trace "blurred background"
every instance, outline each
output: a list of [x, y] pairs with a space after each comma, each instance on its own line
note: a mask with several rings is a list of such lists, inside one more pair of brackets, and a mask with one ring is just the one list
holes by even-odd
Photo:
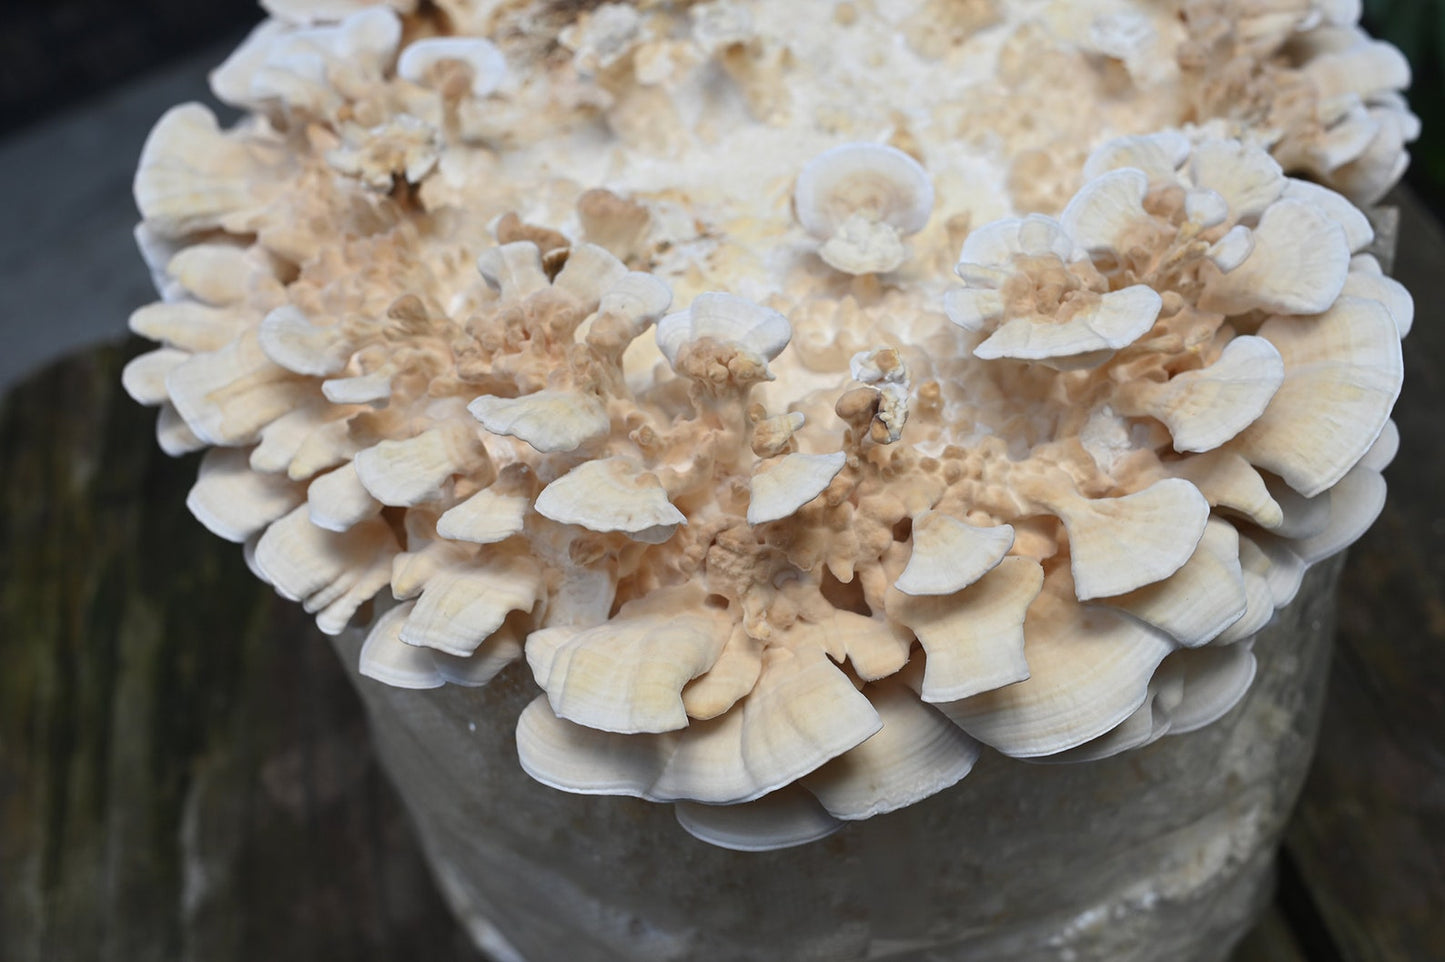
[[[126, 314], [155, 297], [130, 237], [136, 218], [129, 185], [146, 132], [169, 105], [206, 97], [205, 76], [262, 16], [255, 0], [10, 0], [0, 5], [0, 172], [8, 230], [0, 232], [0, 962], [52, 960], [477, 960], [429, 879], [398, 804], [368, 751], [361, 709], [330, 651], [301, 614], [246, 574], [239, 552], [195, 525], [182, 507], [197, 459], [168, 460], [153, 446], [149, 414], [118, 393], [119, 368], [140, 344], [122, 344]], [[1341, 596], [1340, 643], [1318, 759], [1287, 840], [1278, 899], [1236, 962], [1424, 962], [1445, 954], [1445, 613], [1445, 515], [1437, 506], [1444, 483], [1445, 338], [1431, 310], [1445, 295], [1445, 0], [1366, 0], [1367, 29], [1401, 48], [1415, 67], [1411, 104], [1425, 124], [1404, 188], [1385, 200], [1402, 211], [1397, 275], [1414, 291], [1421, 315], [1406, 348], [1407, 384], [1397, 412], [1404, 452], [1389, 474], [1392, 500], [1375, 528], [1352, 551]]]

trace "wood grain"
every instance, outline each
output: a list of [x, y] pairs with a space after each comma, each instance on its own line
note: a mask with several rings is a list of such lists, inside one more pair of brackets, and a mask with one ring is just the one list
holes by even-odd
[[122, 350], [97, 350], [47, 371], [10, 395], [0, 414], [0, 734], [0, 960], [303, 960], [476, 959], [431, 884], [399, 806], [370, 755], [360, 706], [329, 648], [297, 607], [279, 600], [245, 570], [239, 549], [201, 530], [182, 505], [196, 468], [195, 458], [171, 462], [153, 444], [150, 419], [117, 389]]

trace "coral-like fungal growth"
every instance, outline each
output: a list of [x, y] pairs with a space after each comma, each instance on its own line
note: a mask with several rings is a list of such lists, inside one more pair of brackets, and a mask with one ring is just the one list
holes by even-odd
[[556, 789], [673, 802], [688, 832], [733, 849], [782, 848], [914, 803], [963, 779], [986, 747], [1013, 757], [1085, 762], [1210, 724], [1249, 688], [1254, 636], [1293, 595], [1306, 567], [1353, 542], [1381, 509], [1411, 300], [1366, 251], [1374, 232], [1360, 209], [1399, 175], [1410, 135], [1397, 53], [1360, 35], [1338, 4], [1229, 2], [1017, 4], [859, 4], [750, 2], [590, 4], [273, 0], [273, 14], [212, 77], [217, 95], [249, 113], [229, 131], [196, 104], [166, 113], [147, 142], [136, 181], [140, 242], [164, 300], [135, 312], [132, 329], [162, 343], [125, 370], [129, 393], [160, 408], [159, 442], [171, 454], [208, 448], [188, 504], [205, 526], [244, 547], [253, 570], [333, 633], [364, 625], [361, 673], [399, 688], [481, 685], [515, 662], [540, 691], [516, 724], [525, 771]]

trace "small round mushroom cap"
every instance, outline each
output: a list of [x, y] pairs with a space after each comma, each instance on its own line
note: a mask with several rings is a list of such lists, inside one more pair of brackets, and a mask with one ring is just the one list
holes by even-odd
[[122, 386], [130, 397], [138, 403], [148, 406], [156, 406], [168, 402], [169, 396], [166, 387], [166, 377], [173, 369], [192, 358], [191, 352], [170, 348], [163, 348], [137, 356], [127, 363], [122, 373]]
[[921, 230], [930, 218], [934, 200], [934, 189], [926, 170], [908, 154], [891, 146], [869, 143], [850, 143], [831, 148], [809, 161], [800, 172], [793, 196], [795, 214], [803, 228], [818, 239], [827, 240], [840, 230], [852, 216], [861, 215], [870, 222], [889, 225], [905, 236]]
[[749, 524], [758, 525], [788, 517], [821, 494], [846, 465], [847, 455], [842, 451], [829, 454], [787, 454], [755, 473], [752, 479], [747, 519]]
[[488, 40], [477, 37], [433, 37], [412, 42], [403, 49], [397, 62], [397, 74], [405, 80], [427, 87], [442, 86], [446, 83], [447, 64], [463, 64], [469, 73], [469, 93], [476, 98], [484, 98], [494, 91], [506, 76], [506, 61], [498, 48]]
[[1189, 157], [1192, 145], [1188, 137], [1177, 131], [1169, 130], [1146, 135], [1125, 136], [1107, 141], [1093, 150], [1084, 165], [1083, 176], [1087, 182], [1114, 170], [1132, 168], [1145, 172], [1151, 183], [1174, 183], [1177, 172]]
[[584, 462], [547, 486], [536, 499], [535, 508], [541, 515], [563, 524], [576, 524], [594, 531], [623, 533], [643, 543], [660, 543], [669, 539], [686, 518], [669, 500], [660, 480], [635, 462], [625, 458], [614, 457]]

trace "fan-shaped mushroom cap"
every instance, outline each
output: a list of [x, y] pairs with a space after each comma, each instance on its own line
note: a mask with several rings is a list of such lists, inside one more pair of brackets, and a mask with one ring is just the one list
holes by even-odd
[[799, 788], [787, 787], [748, 803], [725, 805], [707, 805], [683, 800], [676, 803], [675, 812], [679, 824], [690, 834], [701, 841], [734, 851], [751, 852], [771, 851], [796, 846], [823, 839], [839, 830], [845, 823], [830, 816], [812, 794]]
[[1195, 485], [1211, 506], [1240, 514], [1264, 528], [1276, 528], [1283, 520], [1282, 508], [1274, 499], [1260, 473], [1241, 456], [1233, 451], [1216, 449], [1197, 456], [1166, 462], [1162, 467], [1170, 476], [1182, 478]]
[[674, 733], [626, 735], [586, 728], [556, 717], [544, 696], [531, 703], [519, 719], [517, 737], [519, 756], [528, 774], [545, 784], [584, 794], [627, 794], [659, 801], [686, 799], [713, 804], [735, 804], [763, 797], [867, 739], [881, 729], [881, 720], [869, 703], [818, 649], [809, 647], [798, 650], [769, 648], [758, 684], [734, 711]]
[[163, 452], [172, 457], [177, 457], [203, 449], [207, 445], [191, 431], [173, 405], [165, 404], [160, 407], [156, 425], [157, 441]]
[[934, 194], [931, 181], [923, 167], [905, 152], [886, 145], [867, 143], [852, 143], [834, 147], [812, 159], [800, 172], [794, 192], [794, 208], [800, 223], [808, 232], [821, 239], [829, 238], [852, 214], [863, 213], [877, 221], [890, 224], [905, 234], [921, 231], [931, 214]]
[[165, 381], [167, 375], [174, 369], [191, 358], [191, 352], [169, 348], [162, 348], [137, 356], [127, 363], [122, 372], [122, 386], [134, 401], [147, 406], [157, 406], [168, 401], [168, 396]]
[[1130, 167], [1144, 172], [1152, 183], [1159, 182], [1174, 183], [1176, 172], [1191, 154], [1191, 142], [1185, 135], [1173, 130], [1144, 135], [1127, 136], [1109, 140], [1094, 149], [1086, 160], [1083, 170], [1084, 180], [1092, 180], [1114, 170]]
[[1028, 558], [1008, 557], [970, 586], [952, 595], [909, 596], [891, 591], [886, 600], [887, 614], [916, 633], [927, 655], [921, 691], [922, 700], [933, 703], [950, 702], [1028, 678], [1030, 669], [1025, 657], [1025, 620], [1029, 608], [1039, 594], [1044, 580], [1040, 564]]
[[437, 523], [437, 533], [444, 538], [480, 544], [495, 544], [523, 531], [526, 515], [532, 503], [526, 496], [502, 494], [489, 486], [443, 513]]
[[1275, 472], [1300, 493], [1311, 497], [1336, 483], [1366, 452], [1382, 430], [1401, 387], [1403, 372], [1398, 331], [1388, 310], [1377, 302], [1343, 296], [1327, 311], [1315, 317], [1274, 317], [1261, 326], [1258, 334], [1275, 345], [1284, 361], [1285, 380], [1259, 419], [1238, 435], [1230, 446], [1254, 464]]
[[255, 334], [249, 333], [217, 351], [197, 354], [170, 370], [166, 377], [166, 389], [172, 403], [198, 438], [213, 446], [234, 446], [254, 444], [267, 424], [314, 396], [314, 386], [270, 361], [261, 349]]
[[1327, 187], [1307, 181], [1294, 178], [1287, 178], [1282, 194], [1283, 198], [1303, 201], [1320, 209], [1344, 231], [1348, 248], [1352, 253], [1360, 251], [1370, 245], [1376, 234], [1366, 215], [1345, 197]]
[[972, 736], [1008, 755], [1027, 758], [1048, 755], [1081, 745], [1117, 726], [1145, 701], [1149, 681], [1162, 659], [1175, 648], [1166, 635], [1122, 614], [1105, 608], [1082, 608], [1052, 599], [1046, 590], [1025, 626], [1025, 654], [1031, 674], [1026, 680], [937, 707]]
[[1259, 310], [1296, 314], [1310, 314], [1327, 310], [1339, 295], [1349, 269], [1350, 251], [1344, 230], [1319, 207], [1299, 200], [1285, 199], [1271, 204], [1263, 213], [1252, 232], [1253, 250], [1236, 269], [1213, 276], [1200, 303], [1204, 309], [1230, 314]]
[[688, 309], [668, 315], [656, 323], [656, 344], [676, 371], [685, 347], [707, 340], [734, 347], [765, 362], [776, 358], [788, 344], [792, 334], [791, 324], [780, 313], [731, 294], [715, 292], [697, 295]]
[[243, 333], [249, 322], [248, 314], [230, 307], [217, 307], [187, 299], [154, 303], [137, 309], [129, 318], [129, 327], [135, 333], [189, 353], [213, 351], [225, 346]]
[[367, 490], [384, 505], [409, 506], [436, 499], [450, 478], [485, 463], [486, 453], [474, 427], [459, 420], [451, 420], [407, 440], [384, 440], [357, 453], [354, 460], [358, 477]]
[[476, 37], [434, 37], [413, 41], [403, 49], [397, 62], [397, 74], [408, 81], [424, 86], [441, 88], [449, 93], [451, 80], [446, 72], [450, 64], [464, 65], [467, 72], [468, 89], [472, 97], [484, 98], [499, 86], [506, 74], [506, 62], [500, 51], [487, 39]]
[[1394, 420], [1387, 420], [1379, 437], [1357, 464], [1362, 467], [1381, 472], [1391, 464], [1399, 450], [1400, 440], [1399, 430]]
[[392, 608], [380, 616], [370, 629], [360, 652], [359, 673], [364, 676], [398, 688], [420, 690], [439, 688], [447, 682], [427, 650], [406, 644], [400, 639], [400, 630], [412, 611], [413, 603], [407, 602]]
[[749, 524], [758, 525], [788, 517], [821, 494], [846, 465], [846, 455], [843, 451], [829, 454], [807, 454], [795, 453], [784, 455], [772, 464], [761, 469], [753, 475], [747, 518]]
[[238, 234], [253, 228], [253, 211], [264, 202], [267, 191], [260, 173], [267, 162], [266, 153], [255, 146], [228, 139], [220, 130], [216, 117], [207, 107], [193, 103], [174, 107], [162, 117], [145, 142], [134, 183], [135, 201], [150, 230], [165, 236], [178, 237], [219, 227]]
[[1210, 519], [1194, 553], [1180, 569], [1166, 579], [1104, 601], [1167, 633], [1184, 646], [1196, 647], [1213, 640], [1245, 613], [1248, 600], [1239, 561], [1239, 539], [1235, 528], [1226, 521]]
[[1252, 650], [1252, 642], [1243, 641], [1235, 644], [1178, 651], [1168, 656], [1161, 665], [1158, 674], [1166, 677], [1177, 676], [1182, 685], [1181, 697], [1169, 711], [1169, 733], [1182, 734], [1197, 730], [1223, 717], [1242, 699], [1253, 681], [1258, 664]]
[[466, 687], [480, 687], [485, 685], [502, 670], [522, 656], [524, 650], [522, 638], [509, 621], [481, 643], [470, 656], [460, 657], [435, 649], [410, 647], [415, 651], [422, 651], [429, 655], [438, 673], [448, 683]]
[[1032, 360], [1092, 355], [1098, 352], [1108, 352], [1131, 344], [1149, 330], [1157, 320], [1162, 304], [1161, 296], [1146, 285], [1136, 285], [1106, 293], [1080, 307], [1056, 323], [1039, 323], [1036, 318], [1020, 317], [1008, 321], [974, 349], [974, 356], [984, 359], [1007, 357]]
[[345, 370], [353, 352], [353, 348], [336, 328], [319, 326], [312, 323], [303, 312], [291, 305], [284, 305], [269, 313], [262, 322], [259, 331], [259, 341], [262, 351], [276, 364], [298, 374], [327, 377], [339, 374]]
[[1014, 530], [1010, 525], [976, 527], [936, 511], [927, 511], [913, 518], [911, 542], [912, 550], [907, 565], [893, 585], [898, 591], [911, 595], [934, 595], [951, 594], [973, 583], [998, 564], [1013, 546]]
[[1343, 550], [1356, 541], [1372, 525], [1383, 509], [1386, 495], [1386, 484], [1378, 472], [1358, 464], [1329, 490], [1328, 513], [1325, 526], [1317, 533], [1295, 542], [1291, 548], [1308, 565], [1314, 564]]
[[626, 606], [613, 618], [592, 628], [554, 627], [531, 633], [526, 642], [527, 658], [538, 684], [547, 692], [548, 701], [557, 716], [594, 729], [624, 733], [673, 731], [689, 725], [681, 693], [688, 682], [712, 668], [731, 632], [732, 619], [720, 611], [703, 606], [700, 587], [654, 593], [632, 606]]
[[511, 556], [470, 564], [463, 563], [442, 569], [427, 579], [414, 609], [401, 630], [401, 639], [408, 644], [430, 648], [461, 657], [471, 656], [483, 642], [500, 628], [511, 611], [532, 611], [542, 585], [541, 573], [535, 562], [523, 556]]
[[605, 406], [595, 395], [574, 391], [545, 390], [515, 398], [480, 396], [468, 404], [468, 410], [491, 433], [518, 437], [542, 453], [568, 452], [606, 436], [611, 426]]
[[713, 718], [730, 709], [754, 687], [762, 669], [763, 643], [749, 636], [743, 627], [739, 625], [734, 627], [719, 656], [708, 670], [694, 679], [682, 691], [682, 701], [688, 716], [701, 721]]
[[1175, 450], [1183, 452], [1204, 452], [1219, 447], [1260, 417], [1284, 379], [1284, 365], [1279, 353], [1271, 342], [1257, 336], [1239, 336], [1230, 341], [1213, 364], [1201, 369], [1181, 373], [1163, 383], [1135, 381], [1114, 395], [1113, 405], [1120, 414], [1154, 416], [1169, 428]]
[[882, 721], [881, 731], [802, 778], [801, 784], [818, 799], [831, 817], [843, 820], [865, 819], [910, 805], [950, 787], [967, 775], [979, 757], [981, 746], [936, 709], [919, 701], [913, 692], [895, 680], [869, 685], [863, 690]]
[[382, 510], [383, 504], [374, 498], [361, 482], [354, 462], [347, 462], [339, 467], [312, 480], [307, 488], [307, 500], [310, 519], [316, 526], [333, 531], [345, 531], [361, 521], [378, 514]]
[[339, 634], [357, 609], [390, 581], [391, 560], [398, 548], [390, 528], [380, 520], [362, 522], [342, 533], [327, 531], [312, 524], [306, 508], [302, 505], [269, 526], [256, 544], [254, 565], [284, 598], [302, 602], [307, 613], [318, 613], [317, 625], [325, 634]]
[[1209, 505], [1196, 487], [1181, 479], [1164, 479], [1130, 495], [1114, 498], [1087, 499], [1076, 495], [1064, 497], [1049, 505], [1064, 523], [1069, 538], [1071, 566], [1079, 601], [1123, 594], [1165, 578], [1177, 571], [1193, 554], [1209, 519]]
[[1412, 328], [1414, 317], [1414, 303], [1410, 293], [1398, 282], [1382, 274], [1360, 269], [1352, 269], [1341, 291], [1342, 296], [1358, 297], [1379, 302], [1386, 307], [1395, 323], [1401, 340], [1407, 336]]
[[1260, 148], [1231, 140], [1209, 140], [1195, 146], [1190, 154], [1189, 168], [1193, 184], [1215, 191], [1224, 198], [1235, 218], [1240, 219], [1257, 217], [1278, 200], [1286, 187], [1286, 179], [1278, 162]]
[[250, 470], [247, 450], [235, 448], [214, 448], [207, 452], [201, 463], [198, 478], [186, 499], [187, 508], [211, 532], [229, 541], [241, 543], [296, 508], [305, 498], [304, 489], [283, 475], [263, 474]]
[[1292, 549], [1292, 542], [1265, 532], [1253, 532], [1247, 537], [1241, 535], [1241, 564], [1266, 579], [1275, 607], [1284, 607], [1293, 601], [1297, 594], [1308, 566]]
[[1149, 187], [1149, 178], [1143, 171], [1127, 168], [1111, 171], [1088, 181], [1067, 205], [1059, 219], [1073, 240], [1082, 248], [1090, 253], [1101, 252], [1122, 253], [1129, 245], [1129, 236], [1137, 231], [1137, 222], [1149, 218], [1142, 204]]
[[645, 471], [635, 462], [625, 458], [616, 457], [584, 462], [548, 485], [536, 499], [535, 508], [541, 515], [563, 524], [576, 524], [594, 531], [623, 533], [636, 540], [648, 543], [660, 543], [669, 539], [679, 525], [686, 523], [686, 518], [668, 499], [667, 493], [656, 475]]
[[934, 199], [933, 185], [926, 171], [910, 155], [890, 146], [868, 143], [852, 143], [834, 147], [812, 159], [800, 172], [793, 196], [795, 214], [805, 231], [826, 242], [821, 252], [828, 264], [849, 273], [861, 274], [891, 270], [903, 262], [904, 252], [898, 238], [922, 230], [930, 217]]

